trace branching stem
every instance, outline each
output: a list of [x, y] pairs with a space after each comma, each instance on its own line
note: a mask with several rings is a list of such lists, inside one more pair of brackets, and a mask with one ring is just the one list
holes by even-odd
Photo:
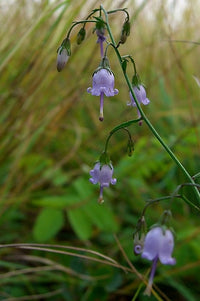
[[126, 82], [139, 111], [142, 117], [142, 118], [149, 128], [150, 130], [163, 147], [167, 152], [172, 159], [185, 175], [187, 179], [188, 179], [190, 183], [194, 184], [192, 187], [197, 199], [199, 204], [200, 204], [200, 193], [196, 186], [194, 180], [186, 169], [168, 146], [163, 140], [151, 123], [143, 111], [134, 93], [132, 85], [130, 80], [127, 74], [125, 69], [123, 69], [122, 62], [123, 64], [123, 60], [119, 52], [115, 41], [111, 31], [110, 24], [109, 26], [108, 14], [105, 10], [103, 6], [101, 4], [101, 10], [104, 12], [107, 30], [109, 35], [114, 49], [118, 59], [124, 75]]

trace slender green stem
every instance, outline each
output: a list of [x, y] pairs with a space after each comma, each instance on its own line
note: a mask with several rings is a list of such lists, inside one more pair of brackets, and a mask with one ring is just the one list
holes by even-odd
[[[185, 186], [195, 186], [197, 190], [199, 187], [200, 189], [200, 184], [192, 183], [184, 183], [177, 186], [177, 187], [171, 196], [170, 205], [171, 203], [173, 200], [173, 199], [175, 196], [179, 191], [180, 190]], [[199, 211], [200, 211], [200, 208], [187, 199], [182, 193], [180, 196], [187, 204], [188, 204], [192, 206]]]
[[131, 55], [125, 55], [121, 57], [123, 58], [121, 59], [124, 59], [129, 58], [131, 61], [133, 65], [134, 71], [135, 76], [137, 74], [136, 65], [134, 60]]
[[123, 129], [133, 124], [134, 123], [136, 123], [140, 121], [141, 119], [140, 117], [139, 119], [131, 120], [123, 123], [117, 126], [110, 132], [108, 137], [107, 138], [105, 145], [104, 152], [107, 152], [108, 144], [110, 139], [115, 132], [121, 129]]
[[[153, 200], [148, 200], [147, 203], [144, 208], [142, 212], [141, 217], [144, 216], [147, 209], [147, 208], [155, 203], [159, 203], [158, 202], [171, 199], [171, 196], [163, 196], [165, 197], [161, 197]], [[174, 195], [174, 199], [175, 197], [177, 198], [181, 198], [181, 195]]]
[[108, 47], [112, 44], [108, 43], [106, 46], [104, 54], [104, 57], [108, 56], [107, 55]]
[[[106, 22], [107, 30], [109, 34], [110, 38], [119, 61], [125, 78], [130, 91], [134, 99], [138, 109], [143, 119], [153, 134], [164, 148], [170, 156], [172, 159], [183, 172], [188, 180], [192, 183], [195, 184], [194, 180], [182, 164], [174, 154], [168, 146], [163, 140], [151, 123], [144, 113], [135, 95], [133, 90], [132, 85], [126, 72], [127, 71], [123, 69], [122, 64], [123, 61], [121, 56], [116, 46], [116, 44], [111, 31], [108, 18], [108, 14], [101, 4], [101, 8], [104, 13]], [[200, 193], [195, 185], [194, 187], [193, 185], [193, 189], [197, 198], [197, 199], [200, 204]]]
[[[115, 10], [107, 11], [107, 14], [110, 14], [115, 13], [119, 11], [121, 11], [125, 13], [126, 13], [127, 17], [127, 20], [129, 20], [129, 15], [128, 11], [125, 10], [127, 9], [117, 9]], [[101, 7], [102, 7], [102, 6], [101, 5]]]
[[191, 177], [194, 179], [200, 177], [200, 172], [198, 173]]
[[182, 194], [178, 194], [178, 192], [182, 187], [187, 186], [197, 186], [195, 187], [200, 188], [200, 185], [198, 184], [188, 183], [184, 183], [179, 185], [178, 186], [175, 190], [171, 196], [166, 196], [152, 200], [148, 200], [147, 203], [144, 208], [142, 212], [141, 217], [144, 216], [147, 208], [155, 203], [166, 200], [170, 200], [170, 205], [174, 198], [180, 198], [185, 201], [185, 202], [199, 211], [200, 211], [200, 208], [194, 204], [183, 195]]
[[134, 123], [139, 123], [137, 122], [141, 121], [142, 118], [138, 118], [138, 119], [131, 120], [123, 123], [115, 127], [110, 133], [111, 135], [115, 133], [116, 131], [125, 127], [127, 127], [133, 124]]
[[188, 198], [183, 195], [181, 195], [181, 197], [184, 201], [184, 202], [193, 207], [197, 210], [200, 211], [200, 208], [194, 204], [189, 200], [188, 199]]
[[94, 20], [81, 20], [83, 21], [78, 21], [73, 24], [69, 30], [67, 34], [66, 38], [69, 38], [70, 35], [72, 30], [76, 25], [80, 24], [84, 24], [84, 27], [86, 23], [96, 23], [96, 21]]
[[92, 10], [92, 12], [87, 16], [86, 20], [87, 20], [94, 14], [99, 11], [100, 11], [100, 17], [101, 15], [101, 9], [100, 8]]
[[127, 135], [128, 133], [129, 140], [133, 140], [132, 139], [131, 135], [128, 129], [126, 128], [122, 128], [125, 132], [126, 130]]

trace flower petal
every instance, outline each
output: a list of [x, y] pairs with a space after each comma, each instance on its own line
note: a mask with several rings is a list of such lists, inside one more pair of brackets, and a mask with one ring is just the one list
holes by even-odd
[[111, 184], [114, 185], [116, 184], [117, 180], [118, 179], [114, 178], [112, 179], [111, 180]]
[[114, 89], [114, 76], [112, 72], [110, 70], [110, 72], [106, 69], [105, 68], [101, 68], [101, 69], [94, 73], [93, 77], [93, 81], [92, 88], [88, 88], [87, 91], [87, 92], [93, 94], [91, 95], [99, 96], [102, 92], [108, 97], [113, 96], [118, 93], [118, 89]]
[[148, 232], [145, 238], [144, 247], [142, 255], [142, 258], [145, 258], [149, 260], [154, 260], [155, 257], [158, 256], [159, 252], [159, 248], [160, 244], [162, 241], [162, 229], [159, 227], [155, 227]]
[[97, 184], [99, 182], [95, 179], [91, 178], [88, 180], [93, 184]]
[[147, 98], [146, 98], [142, 100], [142, 102], [144, 105], [148, 105], [150, 102], [151, 101]]
[[170, 230], [166, 230], [164, 234], [163, 232], [163, 237], [161, 245], [160, 243], [159, 258], [162, 264], [166, 264], [173, 265], [177, 262], [176, 261], [175, 259], [171, 257], [172, 251], [173, 253], [174, 243], [174, 238], [172, 232]]

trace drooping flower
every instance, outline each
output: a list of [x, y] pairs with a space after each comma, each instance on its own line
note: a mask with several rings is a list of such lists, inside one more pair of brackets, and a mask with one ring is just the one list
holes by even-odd
[[62, 70], [64, 67], [69, 58], [70, 54], [71, 56], [70, 40], [69, 38], [65, 38], [62, 43], [60, 47], [58, 48], [57, 53], [58, 53], [57, 56], [57, 68], [58, 72], [62, 71]]
[[100, 96], [100, 111], [99, 120], [102, 121], [103, 121], [104, 117], [103, 116], [104, 94], [105, 95], [108, 97], [114, 96], [114, 95], [118, 94], [118, 90], [114, 88], [114, 75], [112, 71], [108, 68], [103, 68], [99, 67], [94, 73], [93, 75], [93, 79], [92, 88], [90, 86], [87, 90], [87, 92], [93, 94], [91, 95]]
[[91, 178], [89, 180], [92, 184], [96, 184], [98, 183], [100, 184], [100, 188], [99, 203], [103, 203], [104, 202], [103, 197], [103, 188], [105, 187], [109, 187], [110, 183], [113, 185], [115, 185], [117, 180], [114, 178], [112, 178], [113, 174], [113, 167], [111, 163], [109, 165], [107, 164], [101, 165], [101, 163], [99, 162], [97, 162], [94, 167], [95, 168], [90, 171]]
[[[146, 96], [146, 92], [144, 87], [142, 86], [144, 85], [139, 85], [137, 86], [133, 86], [133, 91], [139, 103], [140, 104], [147, 105], [151, 102], [150, 101]], [[137, 107], [136, 103], [130, 91], [130, 96], [131, 102], [126, 104], [129, 106]], [[138, 109], [137, 108], [138, 115], [138, 119], [139, 117], [140, 119], [141, 115]], [[141, 126], [141, 123], [140, 124]]]
[[149, 280], [145, 293], [149, 296], [151, 294], [151, 290], [158, 260], [160, 260], [161, 263], [165, 265], [173, 265], [177, 262], [176, 261], [171, 255], [173, 251], [174, 245], [174, 238], [172, 233], [171, 230], [163, 228], [164, 227], [159, 226], [152, 228], [147, 234], [145, 238], [144, 245], [144, 246], [141, 257], [153, 261], [152, 267], [150, 275]]
[[79, 45], [84, 41], [86, 33], [84, 25], [79, 31], [77, 35], [77, 44]]

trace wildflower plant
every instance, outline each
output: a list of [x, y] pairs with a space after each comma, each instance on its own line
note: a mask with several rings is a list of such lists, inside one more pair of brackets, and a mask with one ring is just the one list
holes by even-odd
[[[108, 150], [110, 138], [119, 130], [123, 130], [128, 137], [127, 148], [128, 155], [131, 156], [134, 149], [134, 144], [129, 127], [133, 125], [138, 126], [144, 123], [152, 134], [183, 174], [187, 182], [182, 183], [166, 196], [151, 200], [146, 200], [146, 204], [135, 228], [134, 235], [134, 251], [135, 255], [141, 255], [141, 258], [152, 262], [152, 266], [148, 283], [144, 277], [143, 281], [148, 284], [145, 293], [149, 296], [153, 291], [153, 281], [158, 261], [164, 265], [174, 265], [177, 260], [171, 256], [174, 249], [174, 232], [168, 223], [171, 216], [170, 208], [173, 200], [177, 198], [182, 199], [184, 202], [200, 211], [200, 194], [199, 190], [200, 186], [195, 182], [200, 173], [192, 177], [187, 170], [168, 146], [159, 134], [143, 110], [143, 106], [149, 105], [151, 110], [151, 103], [147, 95], [146, 89], [140, 79], [136, 66], [135, 59], [129, 54], [120, 54], [120, 45], [125, 43], [130, 34], [130, 27], [129, 14], [126, 9], [118, 9], [107, 12], [101, 4], [100, 8], [95, 9], [83, 20], [74, 23], [69, 30], [66, 37], [61, 45], [58, 49], [58, 71], [61, 71], [71, 54], [70, 45], [70, 36], [75, 26], [81, 26], [77, 36], [77, 43], [79, 46], [86, 37], [88, 23], [93, 24], [93, 31], [97, 36], [97, 43], [100, 47], [100, 61], [99, 66], [94, 72], [92, 76], [92, 87], [87, 88], [87, 92], [92, 95], [100, 97], [100, 109], [99, 120], [103, 121], [104, 117], [103, 113], [104, 97], [114, 97], [119, 92], [114, 86], [114, 81], [115, 77], [112, 69], [111, 70], [107, 53], [109, 47], [113, 50], [121, 68], [130, 98], [128, 105], [137, 108], [138, 118], [123, 122], [112, 129], [105, 141], [105, 145], [99, 158], [94, 164], [94, 168], [90, 172], [91, 178], [88, 180], [93, 184], [100, 184], [99, 204], [103, 204], [103, 192], [104, 188], [109, 189], [110, 184], [115, 185], [117, 181], [113, 177], [114, 169], [108, 154]], [[168, 210], [164, 211], [161, 221], [154, 225], [148, 229], [145, 220], [146, 209], [163, 201], [167, 202]], [[124, 13], [125, 17], [124, 22], [121, 26], [120, 38], [116, 41], [111, 30], [109, 19], [110, 14]], [[184, 186], [190, 186], [194, 194], [196, 201], [196, 205], [188, 199], [183, 191]], [[129, 74], [127, 67], [129, 63], [133, 68], [133, 73]]]

